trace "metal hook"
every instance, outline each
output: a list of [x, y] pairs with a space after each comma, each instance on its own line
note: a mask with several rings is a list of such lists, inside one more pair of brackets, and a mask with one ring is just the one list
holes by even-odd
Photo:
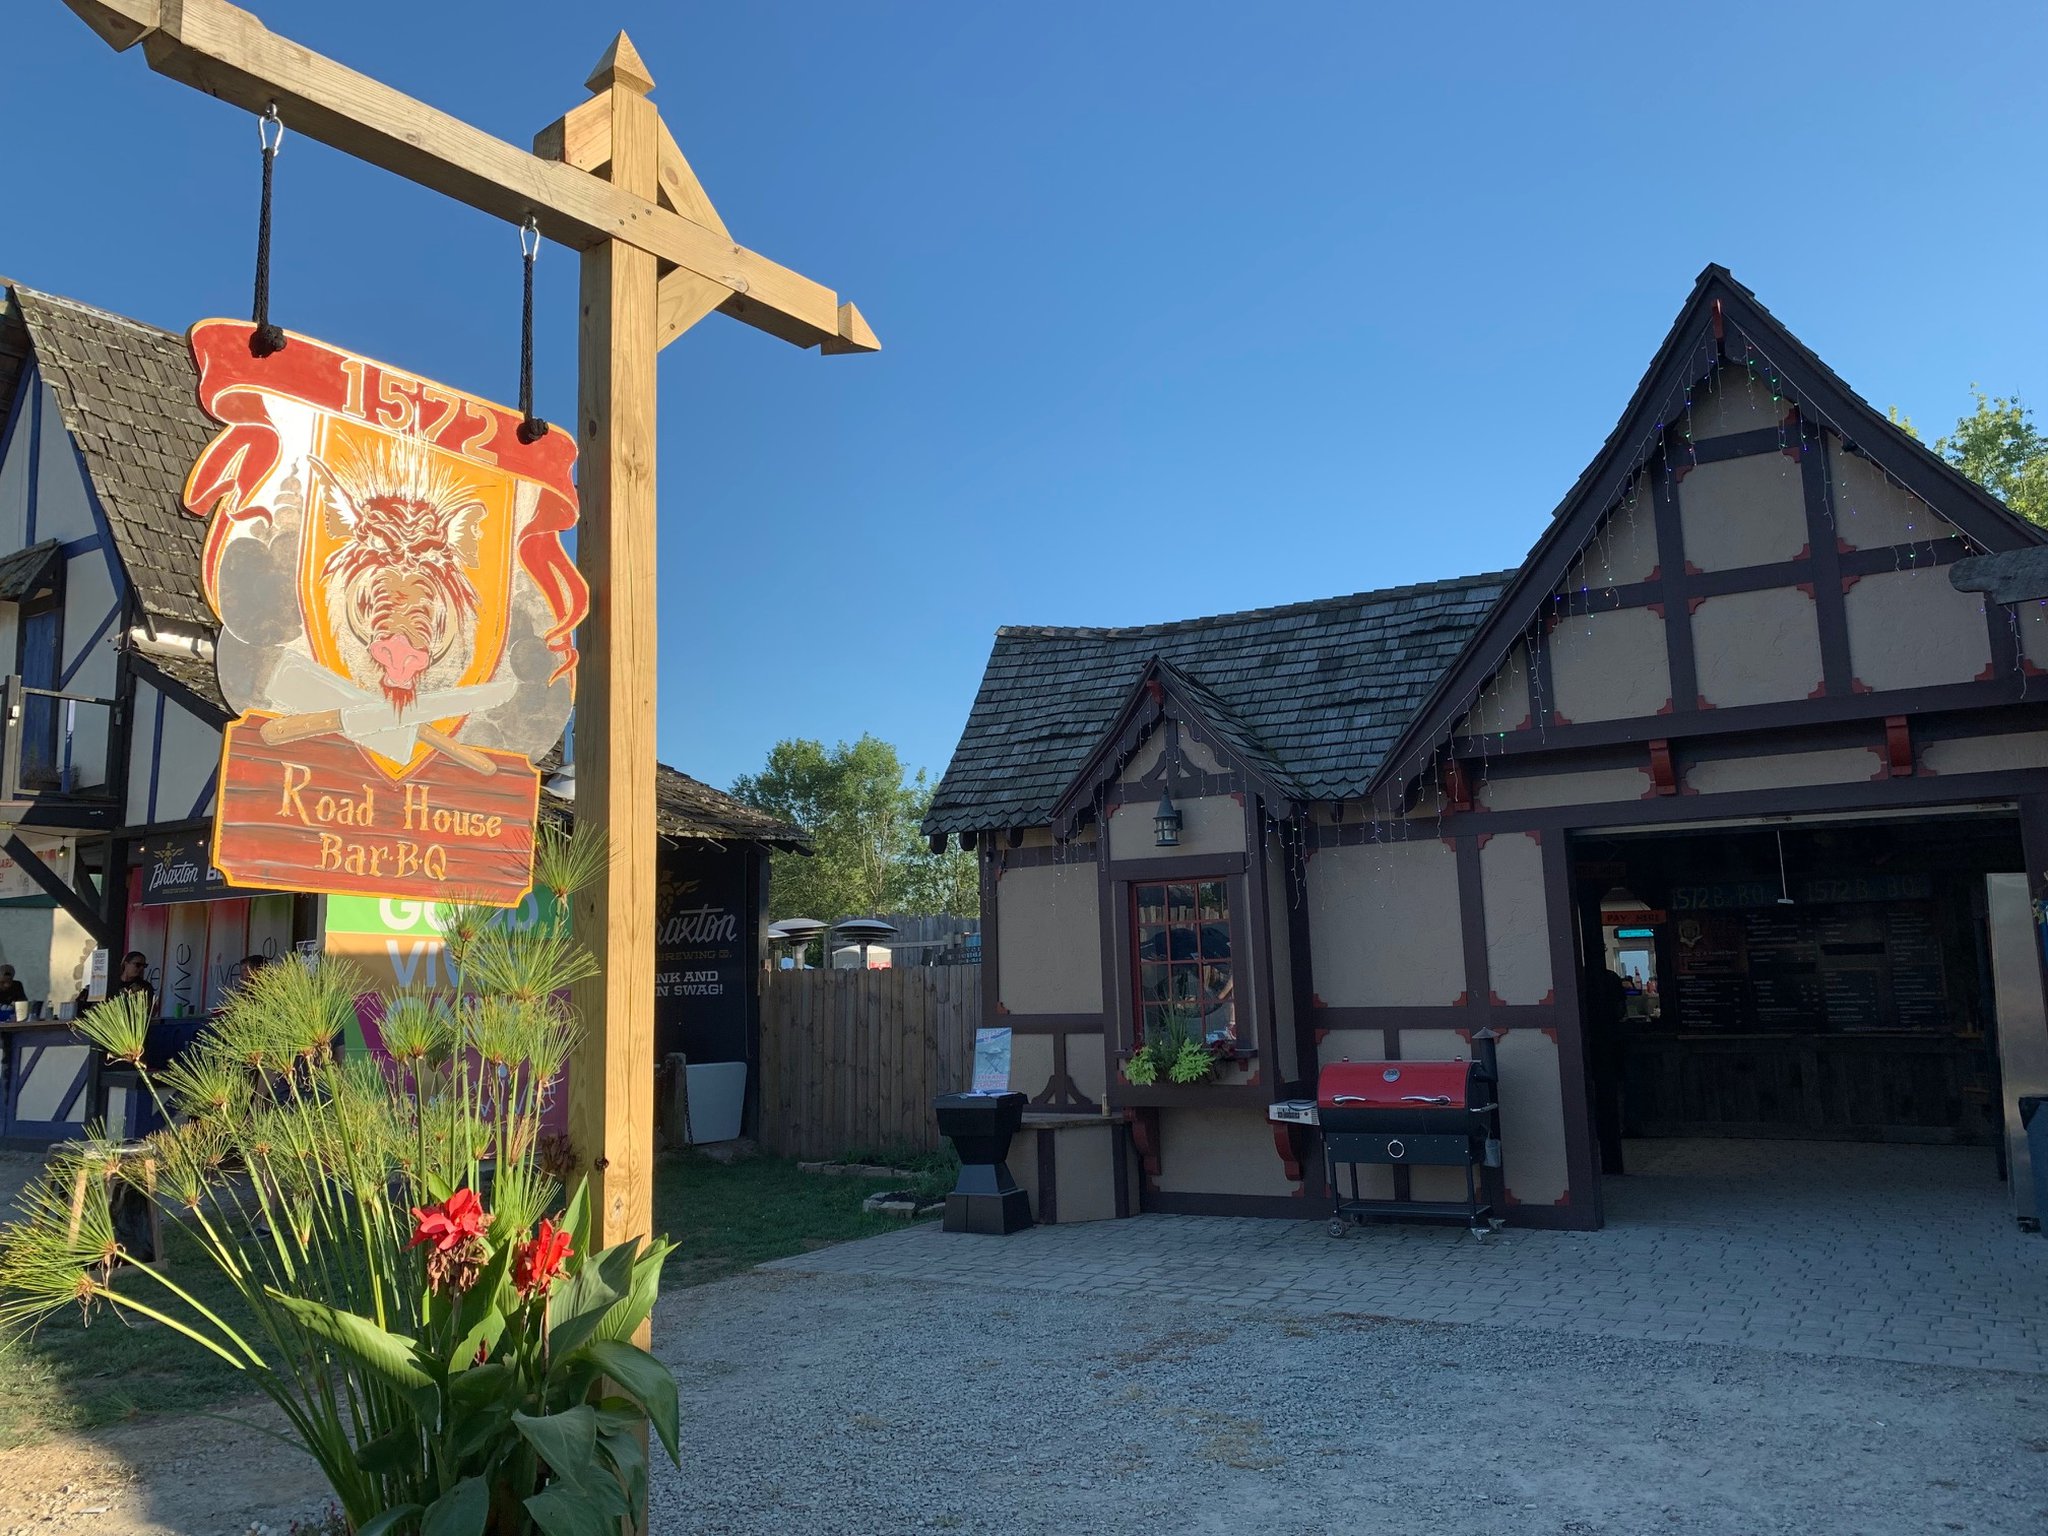
[[520, 243], [523, 257], [529, 261], [536, 260], [541, 241], [537, 215], [529, 213], [525, 222], [520, 228]]
[[[269, 103], [259, 122], [259, 141], [265, 153], [274, 155], [280, 151], [284, 133], [284, 129], [275, 101]], [[271, 133], [272, 128], [276, 129], [274, 140]]]

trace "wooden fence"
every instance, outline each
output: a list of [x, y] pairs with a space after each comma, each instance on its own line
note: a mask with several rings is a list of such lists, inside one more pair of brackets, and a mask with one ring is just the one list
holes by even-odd
[[939, 966], [872, 970], [771, 971], [765, 975], [761, 1008], [760, 1140], [764, 1149], [781, 1156], [829, 1159], [845, 1152], [909, 1148], [936, 1150], [940, 1144], [931, 1106], [934, 1095], [971, 1086], [974, 1035], [981, 1019], [981, 967]]

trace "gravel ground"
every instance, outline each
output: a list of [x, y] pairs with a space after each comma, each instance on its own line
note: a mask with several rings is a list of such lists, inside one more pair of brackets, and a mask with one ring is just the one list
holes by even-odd
[[2048, 1382], [2037, 1376], [1369, 1318], [1261, 1319], [1234, 1309], [1208, 1315], [1121, 1298], [1053, 1297], [902, 1281], [758, 1271], [666, 1301], [655, 1337], [684, 1384], [684, 1471], [659, 1460], [651, 1528], [662, 1536], [946, 1532], [993, 1536], [1059, 1531], [1233, 1533], [1258, 1529], [1353, 1536], [1725, 1533], [1729, 1536], [2040, 1531], [2048, 1524]]

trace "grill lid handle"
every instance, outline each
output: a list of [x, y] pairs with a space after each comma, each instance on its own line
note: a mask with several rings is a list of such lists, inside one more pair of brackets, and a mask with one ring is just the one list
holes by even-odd
[[1338, 1094], [1333, 1097], [1332, 1104], [1368, 1104], [1372, 1102], [1368, 1097], [1352, 1094]]
[[1400, 1101], [1404, 1103], [1418, 1103], [1436, 1105], [1449, 1105], [1452, 1101], [1448, 1095], [1403, 1095]]

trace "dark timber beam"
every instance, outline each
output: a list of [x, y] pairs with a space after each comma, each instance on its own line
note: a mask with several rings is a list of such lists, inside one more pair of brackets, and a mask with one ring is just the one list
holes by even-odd
[[4, 846], [6, 852], [26, 874], [90, 935], [99, 947], [111, 949], [115, 943], [113, 927], [99, 909], [63, 880], [34, 852], [18, 833], [10, 831]]

